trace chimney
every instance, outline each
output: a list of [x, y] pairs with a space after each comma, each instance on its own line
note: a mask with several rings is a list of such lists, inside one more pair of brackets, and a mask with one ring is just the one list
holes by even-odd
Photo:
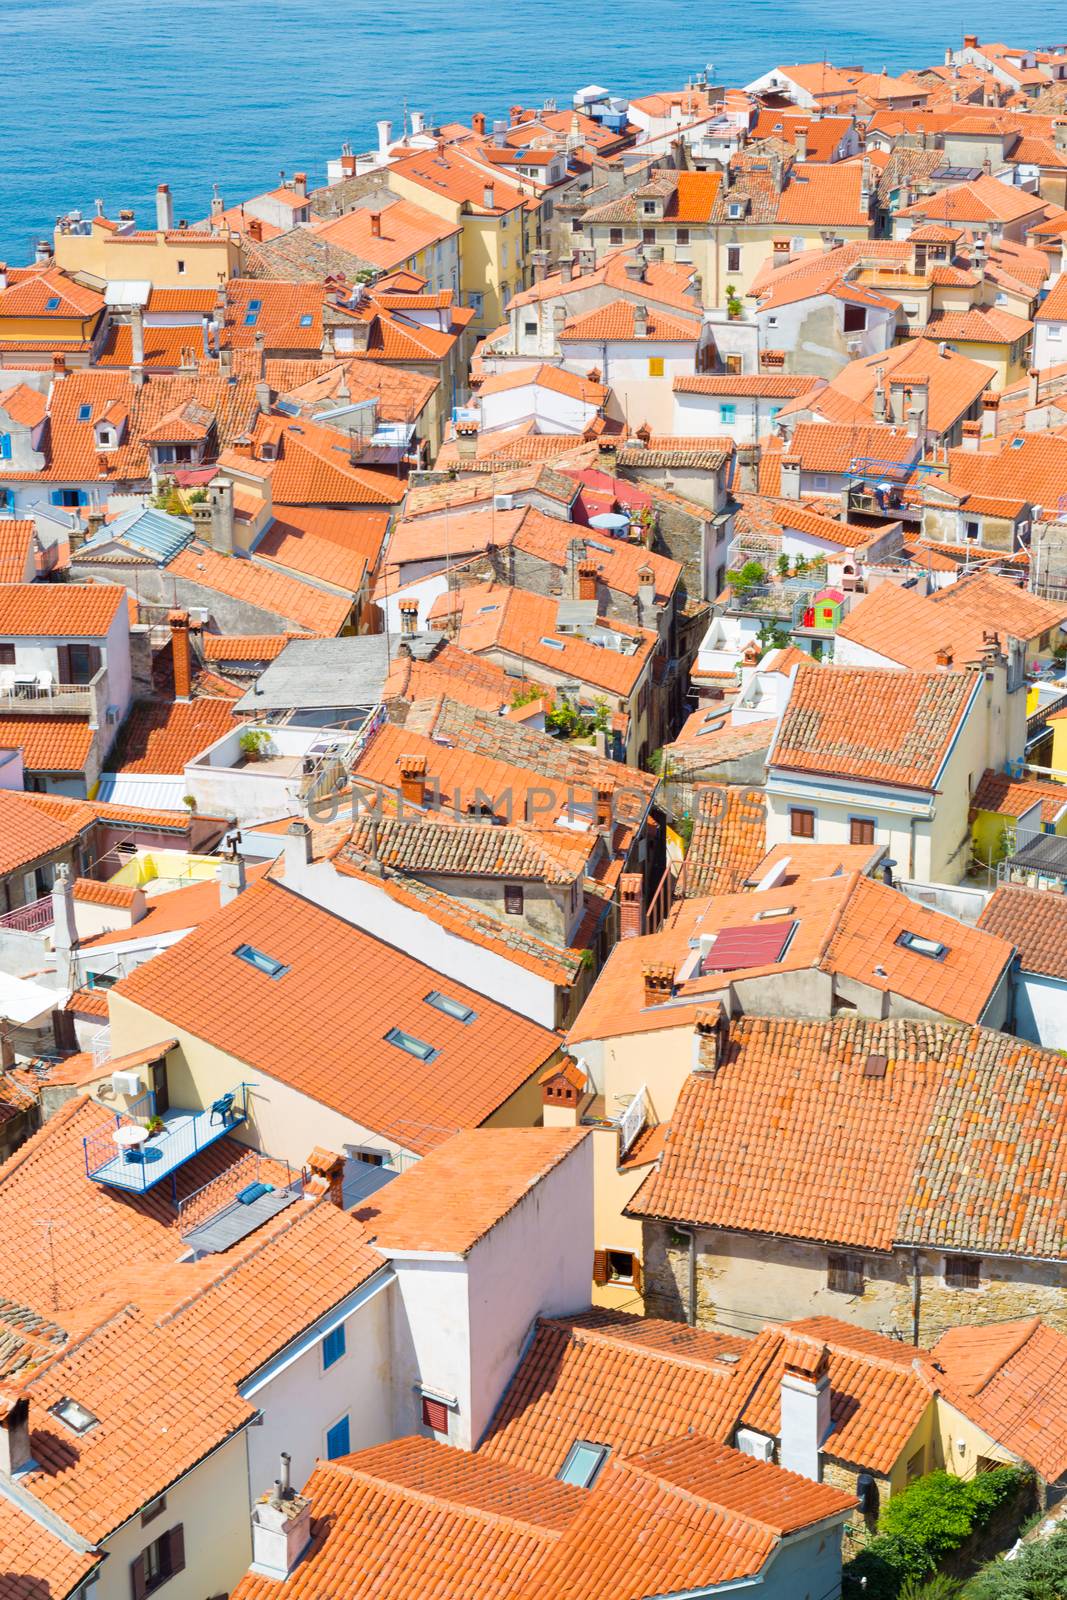
[[562, 283], [571, 283], [574, 273], [574, 261], [572, 255], [568, 255], [560, 259], [560, 275]]
[[632, 258], [627, 260], [624, 268], [627, 280], [635, 283], [645, 281], [646, 263], [643, 253], [636, 253]]
[[653, 608], [655, 601], [655, 576], [653, 570], [646, 565], [640, 568], [637, 575], [638, 581], [638, 604], [640, 616], [644, 616]]
[[549, 253], [544, 250], [539, 250], [532, 253], [531, 258], [533, 269], [533, 280], [536, 285], [543, 282], [547, 274], [549, 259]]
[[798, 125], [795, 130], [794, 137], [796, 160], [802, 163], [808, 160], [808, 129], [806, 125]]
[[201, 315], [202, 339], [203, 356], [205, 360], [210, 360], [213, 354], [212, 345], [212, 323], [211, 314], [205, 311]]
[[262, 242], [262, 221], [256, 217], [248, 220], [246, 227], [247, 236], [251, 242], [256, 243]]
[[303, 868], [311, 864], [312, 858], [312, 835], [310, 825], [302, 819], [297, 819], [290, 823], [285, 835], [283, 848], [284, 856], [285, 876], [287, 883], [299, 876]]
[[978, 44], [978, 37], [975, 35], [965, 35], [963, 39], [963, 45], [964, 49], [976, 49]]
[[309, 1187], [320, 1193], [341, 1210], [344, 1203], [343, 1188], [343, 1177], [345, 1166], [345, 1158], [340, 1154], [317, 1146], [309, 1155], [306, 1165], [312, 1176]]
[[53, 915], [53, 946], [57, 973], [63, 985], [69, 986], [71, 975], [71, 953], [78, 943], [78, 937], [75, 918], [70, 870], [66, 863], [61, 862], [56, 865], [53, 886], [51, 892]]
[[131, 357], [132, 365], [143, 367], [145, 359], [144, 324], [144, 314], [141, 306], [136, 306], [131, 309], [130, 319], [132, 352]]
[[275, 1481], [274, 1493], [259, 1497], [252, 1511], [252, 1571], [265, 1577], [284, 1580], [292, 1574], [311, 1541], [311, 1499], [293, 1492], [289, 1481], [290, 1459], [288, 1453], [281, 1453], [281, 1476]]
[[478, 426], [476, 422], [456, 422], [455, 429], [458, 456], [461, 461], [469, 461], [475, 459], [477, 454]]
[[784, 1374], [781, 1382], [780, 1467], [818, 1481], [821, 1477], [821, 1448], [831, 1429], [831, 1394], [826, 1346], [811, 1347], [810, 1351], [794, 1346], [786, 1361]]
[[643, 339], [648, 336], [648, 310], [646, 304], [637, 304], [634, 308], [633, 318], [634, 324], [634, 338]]
[[392, 140], [392, 122], [386, 119], [377, 121], [378, 149], [378, 156], [381, 161], [387, 160]]
[[510, 109], [509, 118], [511, 127], [514, 128], [520, 126], [523, 120], [523, 106], [513, 106]]
[[620, 910], [619, 921], [619, 939], [625, 939], [640, 936], [644, 931], [644, 881], [641, 873], [625, 873], [620, 876], [619, 883]]
[[578, 1125], [580, 1106], [587, 1092], [587, 1082], [584, 1072], [575, 1060], [566, 1057], [562, 1062], [548, 1068], [539, 1078], [543, 1105], [542, 1122], [544, 1126], [559, 1127], [573, 1127]]
[[659, 963], [646, 965], [642, 968], [643, 978], [643, 1003], [645, 1008], [660, 1004], [672, 998], [674, 986], [675, 969], [673, 965]]
[[29, 1398], [14, 1387], [5, 1386], [0, 1389], [0, 1476], [9, 1479], [34, 1465], [30, 1441], [29, 1420]]
[[207, 486], [212, 518], [212, 546], [218, 553], [232, 554], [234, 547], [234, 487], [232, 481], [224, 478], [216, 478]]
[[598, 831], [610, 841], [614, 828], [613, 805], [616, 784], [613, 779], [599, 779], [595, 784], [596, 807], [596, 826]]
[[379, 211], [371, 212], [370, 221], [371, 234], [372, 238], [381, 238], [382, 234], [382, 226], [381, 215]]
[[484, 137], [486, 130], [486, 115], [482, 112], [476, 112], [472, 118], [472, 127], [475, 134], [480, 137]]
[[219, 887], [219, 899], [220, 907], [228, 905], [242, 893], [246, 886], [245, 860], [234, 852], [220, 861], [215, 874]]
[[1000, 401], [1000, 394], [988, 391], [982, 397], [981, 437], [995, 437], [997, 430], [997, 420]]
[[52, 360], [53, 380], [65, 378], [67, 372], [66, 359], [64, 355], [60, 354], [53, 354]]
[[254, 335], [254, 346], [256, 354], [256, 361], [257, 381], [262, 382], [266, 380], [266, 373], [265, 334], [261, 331], [257, 330]]
[[494, 186], [491, 182], [484, 186], [483, 193], [483, 205], [484, 209], [489, 210], [495, 209], [495, 195]]
[[950, 647], [945, 646], [940, 648], [936, 651], [935, 658], [938, 669], [943, 670], [950, 670], [953, 665], [953, 654]]
[[870, 208], [872, 189], [872, 165], [869, 156], [864, 156], [861, 167], [860, 208], [861, 212], [868, 212]]
[[191, 693], [191, 660], [189, 630], [190, 620], [187, 610], [175, 609], [168, 614], [168, 623], [170, 627], [175, 700], [187, 703]]
[[401, 797], [403, 802], [422, 808], [425, 804], [427, 758], [416, 754], [406, 754], [399, 757], [397, 761], [401, 782]]
[[293, 184], [294, 190], [297, 197], [305, 200], [307, 196], [307, 175], [302, 172], [294, 173]]
[[1039, 390], [1040, 374], [1038, 368], [1030, 368], [1027, 373], [1028, 385], [1027, 403], [1029, 408], [1033, 408], [1037, 406], [1039, 398]]
[[413, 638], [418, 633], [418, 600], [413, 598], [400, 600], [398, 607], [401, 621], [401, 638]]
[[36, 244], [35, 249], [35, 263], [39, 265], [47, 265], [52, 259], [53, 251], [51, 243], [45, 239], [39, 239]]
[[6, 262], [0, 262], [0, 291], [5, 290], [8, 286], [8, 270]]
[[692, 1046], [692, 1072], [713, 1075], [717, 1071], [720, 1063], [720, 1042], [725, 1026], [725, 1018], [721, 1003], [716, 1002], [697, 1011], [695, 1016]]
[[157, 186], [156, 197], [156, 207], [157, 229], [164, 232], [173, 230], [173, 203], [168, 184], [161, 184]]
[[225, 209], [225, 203], [219, 192], [219, 186], [214, 183], [210, 209], [210, 215], [212, 223], [217, 223], [222, 219]]
[[598, 570], [596, 564], [590, 561], [581, 561], [578, 566], [578, 599], [585, 601], [597, 601], [597, 582]]
[[413, 111], [410, 113], [411, 121], [411, 132], [413, 136], [421, 135], [425, 129], [425, 114], [421, 111]]
[[961, 450], [973, 452], [978, 452], [981, 427], [980, 422], [964, 422], [961, 427]]
[[801, 495], [801, 472], [802, 460], [801, 456], [783, 454], [780, 463], [780, 492], [782, 497], [797, 500]]

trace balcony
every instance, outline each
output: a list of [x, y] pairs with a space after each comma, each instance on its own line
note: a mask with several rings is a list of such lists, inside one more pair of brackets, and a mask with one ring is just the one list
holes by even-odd
[[128, 1192], [142, 1194], [148, 1192], [198, 1154], [243, 1124], [247, 1118], [247, 1092], [250, 1085], [242, 1083], [204, 1110], [170, 1108], [159, 1115], [163, 1130], [150, 1136], [146, 1129], [155, 1115], [155, 1096], [152, 1090], [131, 1103], [126, 1112], [116, 1113], [83, 1141], [86, 1174], [92, 1181]]
[[107, 683], [107, 667], [101, 666], [88, 683], [75, 684], [56, 681], [50, 671], [22, 669], [17, 665], [0, 669], [0, 713], [86, 717], [97, 725], [101, 706], [106, 705]]

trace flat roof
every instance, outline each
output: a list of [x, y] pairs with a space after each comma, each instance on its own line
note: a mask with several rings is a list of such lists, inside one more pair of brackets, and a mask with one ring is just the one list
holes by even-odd
[[296, 708], [372, 707], [382, 700], [389, 667], [389, 640], [386, 634], [321, 639], [295, 639], [287, 645], [234, 707], [235, 712], [256, 714]]

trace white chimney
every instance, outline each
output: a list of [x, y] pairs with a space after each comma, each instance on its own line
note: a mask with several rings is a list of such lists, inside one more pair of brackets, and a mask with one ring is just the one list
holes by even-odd
[[282, 1581], [290, 1576], [303, 1555], [311, 1539], [311, 1499], [292, 1490], [289, 1480], [290, 1457], [287, 1452], [281, 1454], [281, 1477], [275, 1481], [274, 1493], [259, 1498], [252, 1510], [252, 1572]]
[[157, 229], [161, 231], [169, 231], [173, 229], [173, 203], [168, 184], [161, 184], [157, 186], [156, 197], [156, 207]]
[[635, 338], [642, 339], [646, 338], [648, 334], [648, 310], [646, 304], [635, 304], [633, 313], [634, 333]]
[[0, 290], [5, 290], [8, 286], [8, 271], [6, 262], [0, 262]]
[[378, 156], [383, 160], [387, 159], [392, 141], [392, 123], [387, 118], [377, 121], [378, 147]]
[[53, 947], [58, 975], [64, 983], [69, 983], [71, 974], [71, 952], [77, 946], [78, 940], [71, 883], [68, 864], [61, 862], [56, 865], [55, 876], [51, 893], [53, 913]]
[[12, 1387], [0, 1388], [0, 1475], [9, 1479], [33, 1464], [29, 1426], [29, 1398]]
[[301, 879], [305, 868], [311, 864], [313, 853], [311, 828], [305, 821], [297, 819], [290, 824], [284, 839], [284, 852], [285, 882], [293, 889]]
[[486, 210], [495, 210], [494, 185], [491, 183], [484, 186], [483, 197], [483, 205]]
[[821, 1449], [831, 1430], [831, 1392], [827, 1366], [827, 1353], [824, 1346], [811, 1368], [805, 1370], [787, 1361], [781, 1384], [780, 1466], [816, 1481], [821, 1480]]
[[246, 888], [246, 876], [244, 859], [235, 853], [221, 860], [216, 870], [216, 879], [219, 885], [219, 893], [220, 907], [230, 904]]
[[212, 545], [219, 553], [232, 554], [234, 545], [234, 488], [232, 480], [217, 478], [208, 485], [208, 496], [211, 509], [212, 535]]
[[144, 316], [142, 307], [138, 305], [133, 307], [130, 314], [131, 338], [131, 365], [138, 366], [143, 366], [145, 359]]
[[423, 133], [425, 125], [425, 116], [423, 112], [419, 111], [412, 111], [411, 116], [411, 131], [413, 136], [419, 135]]

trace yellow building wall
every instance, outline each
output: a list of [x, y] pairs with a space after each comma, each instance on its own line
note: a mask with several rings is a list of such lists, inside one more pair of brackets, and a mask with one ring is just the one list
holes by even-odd
[[[148, 280], [156, 287], [210, 288], [241, 272], [242, 246], [237, 235], [223, 234], [212, 236], [192, 232], [180, 239], [160, 233], [147, 234], [135, 241], [117, 239], [111, 230], [94, 225], [87, 235], [56, 230], [54, 237], [55, 264], [63, 270], [97, 280]], [[179, 271], [179, 263], [184, 263], [184, 270]]]
[[99, 315], [95, 313], [87, 318], [22, 317], [4, 317], [0, 322], [0, 330], [5, 340], [24, 340], [28, 343], [38, 342], [50, 344], [59, 340], [89, 340]]
[[1049, 725], [1053, 734], [1051, 764], [1053, 781], [1067, 783], [1067, 718], [1059, 717], [1050, 720]]
[[219, 857], [192, 855], [183, 852], [166, 850], [140, 853], [130, 859], [109, 881], [132, 887], [147, 887], [160, 880], [179, 881], [186, 883], [214, 880], [219, 864]]

